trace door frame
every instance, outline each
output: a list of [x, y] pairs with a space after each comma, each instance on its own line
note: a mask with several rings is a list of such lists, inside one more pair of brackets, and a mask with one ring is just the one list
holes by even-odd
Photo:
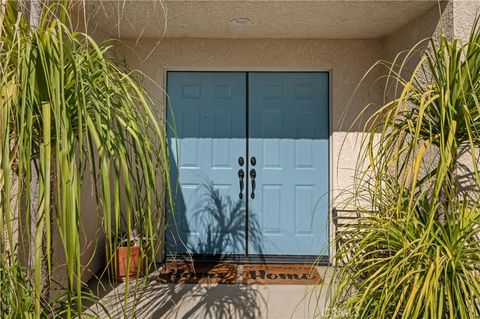
[[[166, 232], [163, 234], [164, 242], [163, 252], [164, 260], [170, 261], [179, 260], [202, 262], [213, 262], [221, 260], [223, 262], [254, 263], [258, 262], [279, 263], [317, 263], [320, 265], [333, 265], [332, 255], [335, 251], [333, 235], [334, 235], [332, 215], [331, 212], [331, 194], [333, 187], [332, 183], [333, 161], [332, 120], [332, 102], [333, 94], [332, 85], [333, 69], [329, 68], [292, 68], [284, 67], [280, 68], [272, 67], [190, 67], [168, 66], [163, 68], [163, 82], [164, 86], [163, 97], [163, 102], [164, 108], [162, 112], [165, 122], [168, 114], [168, 72], [232, 72], [247, 73], [247, 85], [248, 83], [248, 73], [256, 72], [275, 73], [327, 73], [328, 77], [328, 164], [328, 188], [327, 199], [328, 203], [327, 222], [327, 245], [328, 255], [317, 256], [313, 255], [259, 255], [249, 254], [221, 256], [212, 256], [200, 254], [178, 254], [174, 255], [167, 252], [166, 241]], [[247, 87], [247, 130], [246, 134], [248, 139], [248, 84]], [[246, 228], [248, 228], [248, 213], [246, 219]], [[248, 195], [248, 183], [246, 183], [246, 193]], [[248, 140], [245, 147], [248, 152]], [[245, 239], [248, 247], [248, 238]], [[165, 217], [165, 227], [167, 220]]]

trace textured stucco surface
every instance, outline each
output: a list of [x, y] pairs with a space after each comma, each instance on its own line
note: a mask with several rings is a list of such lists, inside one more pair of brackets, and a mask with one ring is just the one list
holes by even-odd
[[[413, 48], [424, 49], [428, 44], [428, 39], [432, 37], [438, 37], [443, 32], [450, 37], [453, 35], [453, 2], [441, 3], [435, 6], [420, 16], [404, 25], [400, 28], [391, 33], [383, 39], [383, 57], [388, 60], [393, 60], [399, 53], [404, 52], [401, 56], [402, 57]], [[418, 62], [418, 59], [414, 59], [412, 63]]]
[[[89, 178], [85, 178], [81, 193], [81, 217], [79, 226], [80, 254], [80, 259], [82, 267], [82, 282], [88, 282], [105, 264], [105, 260], [104, 235], [102, 225], [102, 220], [97, 212], [96, 201], [93, 191], [93, 181]], [[58, 288], [57, 283], [62, 287], [66, 287], [68, 280], [67, 274], [65, 270], [65, 255], [59, 232], [54, 232], [52, 240], [52, 265], [55, 276], [55, 283], [52, 288]], [[53, 296], [57, 295], [54, 292]]]
[[[480, 0], [455, 0], [453, 3], [453, 31], [455, 38], [459, 39], [463, 45], [468, 40], [474, 24], [476, 16], [480, 15]], [[476, 185], [474, 185], [474, 177], [475, 173], [473, 157], [471, 149], [464, 149], [459, 158], [459, 163], [457, 169], [457, 175], [458, 181], [462, 188], [472, 201], [479, 198], [480, 194], [474, 191]], [[475, 153], [476, 162], [479, 163], [480, 155], [478, 148], [476, 148]]]
[[464, 41], [469, 39], [468, 38], [471, 30], [475, 20], [475, 18], [480, 12], [480, 0], [453, 0], [453, 28], [455, 37]]
[[[436, 43], [443, 33], [450, 39], [453, 35], [453, 2], [439, 3], [421, 16], [411, 21], [385, 38], [383, 42], [383, 54], [385, 59], [396, 63], [395, 69], [399, 71], [400, 67], [402, 75], [406, 78], [410, 78], [413, 72], [416, 68], [420, 60], [422, 52], [426, 47], [431, 47], [431, 39], [433, 39]], [[425, 83], [429, 82], [430, 74], [417, 73], [417, 79]], [[389, 99], [401, 93], [392, 89], [387, 94]]]
[[[309, 1], [280, 1], [276, 0], [248, 1], [151, 1], [90, 1], [87, 9], [87, 13], [99, 31], [117, 37], [129, 38], [144, 37], [159, 37], [163, 35], [175, 38], [309, 38], [347, 39], [358, 38], [364, 39], [382, 38], [423, 13], [436, 4], [438, 0], [417, 0], [413, 1], [399, 0], [380, 1], [362, 0], [339, 1], [335, 0]], [[235, 25], [229, 22], [235, 17], [247, 17], [251, 22], [244, 25]], [[164, 28], [166, 20], [168, 27]]]

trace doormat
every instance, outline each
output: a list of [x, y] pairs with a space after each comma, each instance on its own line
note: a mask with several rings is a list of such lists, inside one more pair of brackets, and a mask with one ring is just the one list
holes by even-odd
[[158, 278], [161, 283], [169, 283], [222, 284], [235, 284], [239, 283], [248, 285], [255, 284], [263, 285], [282, 284], [312, 285], [324, 283], [316, 268], [308, 264], [246, 264], [240, 265], [229, 263], [178, 263], [168, 262], [160, 270]]
[[187, 283], [210, 284], [233, 284], [237, 283], [237, 264], [221, 263], [178, 263], [168, 262], [160, 269], [159, 276], [160, 282], [167, 283]]
[[247, 284], [289, 284], [312, 285], [323, 283], [323, 279], [318, 272], [317, 268], [307, 264], [243, 264], [242, 279], [242, 283]]

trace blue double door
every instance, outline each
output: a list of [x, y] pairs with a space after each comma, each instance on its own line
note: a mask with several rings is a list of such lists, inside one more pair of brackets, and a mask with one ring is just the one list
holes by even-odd
[[174, 190], [174, 211], [168, 213], [166, 245], [167, 254], [197, 254], [218, 256], [235, 255], [328, 255], [328, 194], [329, 184], [328, 73], [320, 72], [167, 72], [168, 111], [167, 116], [168, 128], [167, 132], [170, 150], [171, 179]]

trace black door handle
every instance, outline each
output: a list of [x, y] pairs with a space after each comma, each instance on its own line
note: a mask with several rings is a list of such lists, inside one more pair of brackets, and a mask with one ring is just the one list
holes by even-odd
[[239, 197], [241, 199], [243, 199], [244, 180], [244, 178], [245, 174], [243, 169], [239, 169], [238, 173], [239, 181], [240, 190]]
[[250, 171], [251, 185], [252, 189], [251, 194], [251, 198], [254, 199], [255, 197], [255, 190], [256, 184], [255, 180], [256, 176], [256, 171], [253, 167]]

